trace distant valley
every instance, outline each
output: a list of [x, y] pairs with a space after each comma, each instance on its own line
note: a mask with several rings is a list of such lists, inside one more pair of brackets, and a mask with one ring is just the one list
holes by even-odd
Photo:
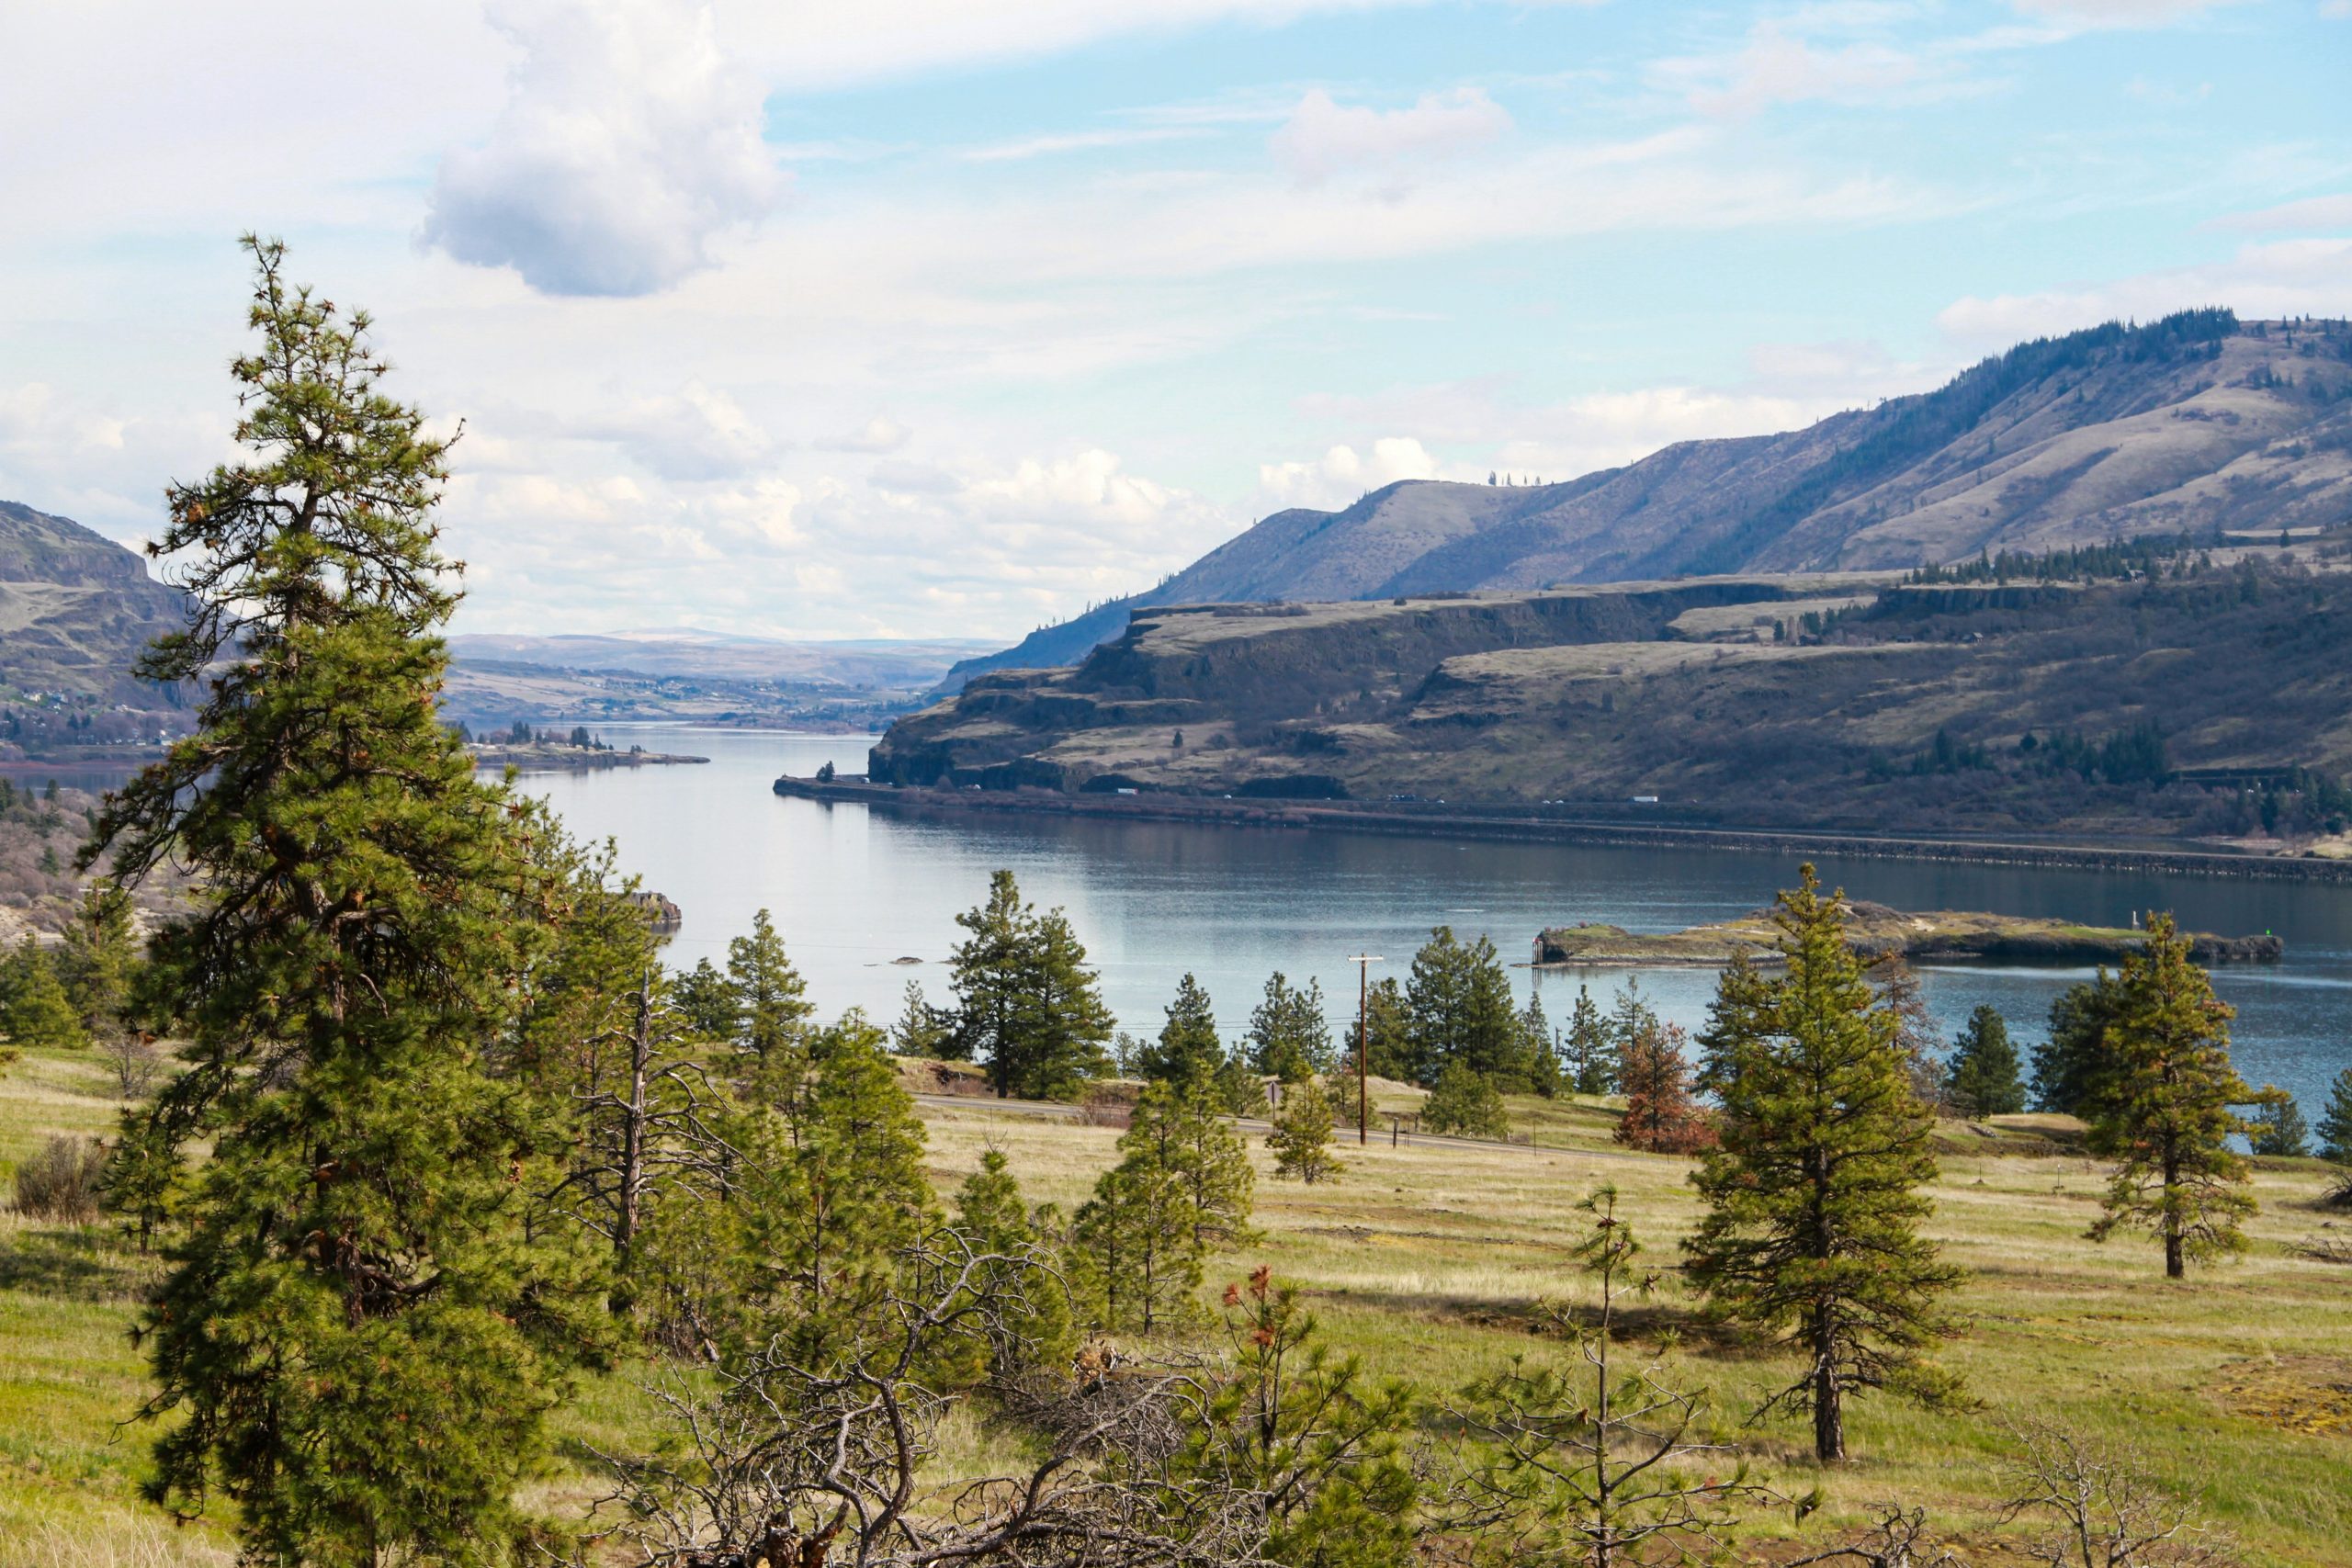
[[664, 721], [737, 725], [876, 728], [913, 705], [955, 662], [989, 646], [968, 640], [857, 640], [794, 642], [675, 630], [627, 635], [540, 636], [466, 633], [448, 638], [454, 660], [442, 706], [451, 717], [480, 731], [521, 720], [537, 725]]

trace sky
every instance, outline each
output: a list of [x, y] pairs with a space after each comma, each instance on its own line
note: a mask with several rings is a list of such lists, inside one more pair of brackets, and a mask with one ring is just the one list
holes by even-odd
[[444, 506], [447, 546], [468, 564], [459, 631], [578, 632], [673, 627], [778, 637], [964, 637], [1004, 641], [1157, 581], [1276, 509], [1339, 505], [1400, 478], [1572, 477], [1686, 439], [1761, 433], [1928, 387], [2019, 338], [2211, 303], [2253, 316], [2352, 314], [2352, 0], [405, 0], [398, 6], [313, 0], [81, 0], [0, 6], [0, 494], [136, 543], [159, 527], [161, 487], [230, 457], [249, 229], [286, 240], [294, 276], [373, 314], [397, 392], [459, 437]]

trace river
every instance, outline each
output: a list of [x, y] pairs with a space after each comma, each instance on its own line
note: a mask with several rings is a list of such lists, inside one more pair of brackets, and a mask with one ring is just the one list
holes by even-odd
[[[1271, 970], [1320, 980], [1334, 1024], [1353, 1018], [1357, 976], [1351, 953], [1382, 954], [1372, 976], [1406, 975], [1413, 951], [1438, 923], [1494, 939], [1522, 999], [1537, 985], [1554, 1022], [1565, 1021], [1581, 983], [1605, 1006], [1623, 972], [1534, 972], [1522, 965], [1542, 926], [1599, 919], [1640, 931], [1668, 931], [1758, 908], [1797, 877], [1794, 857], [1728, 852], [1550, 846], [1046, 817], [925, 818], [774, 796], [769, 784], [780, 772], [808, 776], [825, 761], [858, 773], [870, 739], [647, 725], [604, 729], [615, 744], [711, 757], [709, 764], [525, 776], [524, 788], [550, 801], [577, 835], [616, 841], [621, 865], [684, 908], [673, 958], [724, 962], [726, 945], [762, 907], [770, 910], [821, 1015], [858, 1006], [884, 1023], [898, 1016], [909, 979], [945, 1004], [955, 915], [984, 898], [992, 870], [1012, 868], [1030, 901], [1064, 908], [1101, 973], [1104, 997], [1125, 1030], [1155, 1033], [1180, 976], [1190, 970], [1210, 989], [1227, 1038], [1238, 1038]], [[2315, 1120], [2333, 1075], [2352, 1063], [2352, 887], [1825, 857], [1823, 880], [1899, 909], [1984, 909], [2122, 926], [2135, 909], [2173, 908], [2187, 927], [2234, 935], [2276, 930], [2287, 941], [2285, 963], [2222, 969], [2215, 989], [2239, 1010], [2233, 1034], [2242, 1074], [2290, 1089]], [[1926, 1002], [1948, 1037], [1980, 1001], [2000, 1008], [2022, 1050], [2042, 1037], [2050, 998], [2089, 971], [1937, 965], [1921, 970]], [[1705, 1019], [1712, 971], [1645, 970], [1638, 982], [1665, 1017], [1691, 1028]]]

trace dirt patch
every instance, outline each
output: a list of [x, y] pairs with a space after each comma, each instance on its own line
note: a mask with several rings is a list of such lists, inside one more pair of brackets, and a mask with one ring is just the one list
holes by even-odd
[[2324, 1357], [2293, 1357], [2246, 1360], [2226, 1366], [2218, 1373], [2212, 1392], [2217, 1401], [2231, 1413], [2304, 1435], [2352, 1438], [2352, 1359]]

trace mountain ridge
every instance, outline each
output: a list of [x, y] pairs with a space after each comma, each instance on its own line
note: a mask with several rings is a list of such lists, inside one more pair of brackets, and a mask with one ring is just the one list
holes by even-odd
[[1400, 480], [1331, 513], [1295, 508], [1268, 517], [1152, 589], [1034, 634], [1012, 649], [956, 665], [942, 693], [987, 670], [1066, 664], [1122, 633], [1132, 610], [1170, 604], [1337, 600], [1739, 573], [1905, 569], [2008, 549], [2030, 552], [2185, 530], [2274, 529], [2329, 524], [2352, 510], [2352, 329], [2341, 321], [2242, 321], [2230, 310], [2208, 308], [2030, 341], [1977, 363], [1936, 389], [1835, 414], [1795, 432], [1676, 443], [1636, 462], [1541, 487]]

